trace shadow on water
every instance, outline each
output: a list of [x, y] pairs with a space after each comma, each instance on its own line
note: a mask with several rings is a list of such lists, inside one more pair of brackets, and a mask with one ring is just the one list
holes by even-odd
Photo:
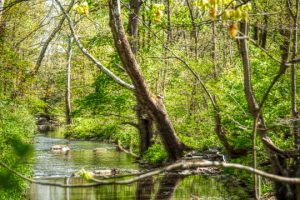
[[[161, 200], [167, 200], [174, 199], [179, 200], [183, 199], [204, 200], [229, 199], [231, 200], [250, 199], [240, 188], [234, 188], [231, 186], [227, 186], [218, 181], [218, 177], [198, 176], [188, 176], [186, 177], [173, 174], [167, 174], [160, 177], [149, 178], [130, 185], [115, 185], [91, 187], [87, 188], [86, 187], [78, 188], [63, 188], [32, 184], [30, 195], [30, 200], [99, 200], [97, 199], [106, 200], [112, 199], [123, 200], [131, 199], [134, 200], [148, 200], [152, 199]], [[82, 184], [87, 182], [80, 178], [69, 178], [68, 184]], [[55, 183], [63, 183], [65, 178], [48, 178], [40, 180]]]
[[[222, 176], [184, 176], [172, 173], [145, 179], [130, 185], [107, 185], [94, 187], [70, 188], [64, 188], [49, 186], [32, 184], [29, 193], [29, 200], [87, 200], [122, 199], [126, 200], [131, 199], [142, 200], [159, 199], [157, 200], [182, 199], [201, 199], [205, 200], [222, 199], [249, 199], [247, 195], [242, 188], [237, 188], [231, 185], [227, 185]], [[67, 180], [69, 184], [82, 184], [87, 182], [81, 178], [70, 178], [71, 174], [83, 168], [87, 170], [106, 169], [116, 168], [120, 171], [126, 172], [140, 170], [139, 166], [135, 163], [133, 158], [124, 153], [117, 152], [112, 145], [103, 143], [88, 141], [68, 141], [55, 135], [37, 135], [35, 147], [36, 150], [34, 166], [34, 178], [38, 180], [54, 183], [63, 183]], [[49, 150], [52, 145], [59, 144], [66, 144], [67, 142], [71, 149], [70, 155], [55, 154]], [[93, 148], [108, 148], [107, 152], [97, 153], [93, 152]]]

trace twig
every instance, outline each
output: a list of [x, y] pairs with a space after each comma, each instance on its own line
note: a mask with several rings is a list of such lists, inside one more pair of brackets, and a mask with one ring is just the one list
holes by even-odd
[[131, 155], [136, 158], [139, 158], [139, 156], [131, 151], [126, 150], [123, 146], [122, 148], [122, 145], [119, 139], [118, 142], [117, 146], [119, 149], [120, 150], [126, 153]]
[[104, 66], [103, 66], [101, 62], [88, 52], [88, 51], [81, 43], [75, 32], [72, 22], [68, 14], [59, 1], [60, 0], [55, 0], [55, 1], [63, 13], [67, 20], [71, 33], [74, 38], [75, 42], [84, 55], [90, 59], [99, 69], [111, 78], [120, 85], [130, 90], [134, 90], [134, 86], [124, 81], [119, 77], [114, 74], [114, 73]]

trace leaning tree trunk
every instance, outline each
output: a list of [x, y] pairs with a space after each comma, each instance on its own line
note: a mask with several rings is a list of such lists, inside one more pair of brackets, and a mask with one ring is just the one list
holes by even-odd
[[112, 32], [116, 48], [120, 57], [124, 67], [132, 82], [135, 88], [134, 92], [136, 97], [139, 104], [143, 106], [154, 120], [155, 123], [160, 134], [161, 139], [165, 148], [169, 155], [169, 159], [174, 161], [178, 159], [182, 156], [183, 150], [184, 145], [181, 143], [176, 135], [174, 128], [162, 103], [159, 99], [151, 94], [142, 74], [139, 64], [137, 62], [126, 37], [121, 18], [120, 3], [118, 0], [110, 0], [109, 3], [110, 25]]
[[[146, 111], [144, 111], [148, 109], [143, 108], [142, 104], [138, 104], [136, 107], [136, 113], [138, 120], [138, 127], [140, 138], [140, 157], [142, 157], [144, 153], [148, 150], [152, 143], [153, 133], [153, 121]], [[133, 12], [129, 15], [128, 24], [128, 34], [131, 38], [131, 40], [129, 41], [133, 54], [136, 54], [138, 50], [138, 40], [139, 17], [140, 9], [142, 5], [143, 2], [139, 0], [131, 0], [130, 3], [130, 8]]]

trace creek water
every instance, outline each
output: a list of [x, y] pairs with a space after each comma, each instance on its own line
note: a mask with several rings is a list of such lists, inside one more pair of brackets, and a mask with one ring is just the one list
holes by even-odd
[[[205, 200], [226, 199], [249, 199], [246, 193], [239, 185], [234, 186], [231, 182], [220, 175], [216, 176], [180, 176], [176, 174], [167, 174], [167, 175], [149, 178], [130, 185], [115, 185], [91, 187], [71, 188], [63, 188], [52, 186], [32, 184], [29, 192], [28, 199], [33, 200], [84, 200], [125, 199], [142, 199], [140, 200], [155, 199], [163, 200], [170, 199], [201, 199]], [[76, 178], [70, 177], [73, 173], [83, 168], [88, 171], [103, 169], [110, 169], [114, 168], [121, 172], [126, 173], [142, 170], [130, 155], [116, 151], [114, 145], [92, 141], [68, 141], [57, 131], [46, 134], [38, 134], [35, 139], [35, 157], [33, 162], [34, 176], [36, 180], [54, 183], [64, 183], [67, 176], [69, 184], [76, 184], [87, 183], [81, 178]], [[54, 153], [50, 151], [50, 147], [57, 144], [67, 144], [71, 149], [70, 154], [68, 155]], [[100, 147], [109, 149], [105, 152], [99, 153], [95, 153], [92, 149]]]

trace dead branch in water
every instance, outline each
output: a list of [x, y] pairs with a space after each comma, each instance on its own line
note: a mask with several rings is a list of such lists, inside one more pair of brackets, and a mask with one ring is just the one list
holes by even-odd
[[104, 185], [114, 185], [112, 184], [122, 185], [131, 184], [143, 179], [175, 170], [176, 169], [188, 169], [200, 167], [211, 167], [230, 168], [244, 170], [256, 174], [274, 181], [287, 183], [292, 184], [300, 184], [300, 178], [293, 178], [281, 176], [276, 175], [272, 174], [246, 166], [240, 164], [220, 162], [203, 160], [199, 160], [197, 161], [181, 161], [174, 163], [162, 168], [150, 171], [132, 178], [125, 180], [101, 180], [93, 178], [90, 180], [95, 182], [94, 183], [80, 184], [72, 185], [68, 184], [68, 185], [61, 183], [53, 183], [42, 181], [34, 180], [27, 177], [13, 169], [1, 161], [0, 162], [0, 166], [1, 166], [25, 180], [31, 183], [42, 185], [46, 185], [66, 188], [67, 187], [73, 187], [71, 188], [80, 187], [88, 187]]

